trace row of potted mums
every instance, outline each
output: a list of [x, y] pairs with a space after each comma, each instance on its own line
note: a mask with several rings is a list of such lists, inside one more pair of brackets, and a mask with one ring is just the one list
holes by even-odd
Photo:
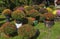
[[[54, 13], [53, 15], [51, 11], [50, 13], [47, 9], [43, 8], [39, 9], [39, 12], [38, 10], [33, 8], [29, 6], [30, 7], [24, 8], [25, 7], [20, 7], [16, 9], [13, 11], [9, 10], [11, 9], [6, 9], [1, 13], [6, 17], [6, 21], [10, 21], [10, 18], [14, 19], [14, 20], [17, 26], [18, 25], [21, 23], [22, 26], [23, 24], [25, 23], [33, 25], [38, 24], [38, 22], [42, 20], [42, 22], [43, 20], [46, 25], [47, 21], [54, 21], [55, 16]], [[24, 20], [25, 18], [26, 20], [27, 21]], [[42, 18], [42, 19], [41, 20], [41, 18]], [[24, 22], [24, 21], [25, 21], [26, 22]], [[45, 21], [46, 21], [46, 22], [45, 23]]]
[[[30, 24], [35, 25], [40, 21], [44, 21], [45, 24], [47, 23], [45, 21], [54, 21], [54, 20], [56, 16], [60, 16], [60, 9], [58, 8], [59, 9], [55, 9], [53, 5], [48, 6], [50, 7], [44, 8], [44, 4], [43, 4], [39, 7], [38, 5], [30, 6], [22, 7], [24, 6], [17, 7], [13, 9], [15, 10], [11, 11], [12, 10], [8, 9], [3, 10], [2, 14], [8, 19], [5, 20], [10, 21], [10, 17], [11, 18], [15, 20], [15, 23], [18, 23], [19, 25], [19, 23], [24, 24], [26, 22], [26, 23]], [[24, 22], [25, 19], [26, 21]], [[22, 22], [23, 22], [24, 23], [22, 23]], [[54, 23], [55, 22], [53, 22], [53, 23]], [[16, 24], [16, 25], [17, 25], [18, 24]]]
[[[41, 7], [40, 8], [36, 6], [33, 8], [34, 7], [28, 6], [24, 8], [24, 7], [18, 7], [18, 8], [16, 8], [13, 11], [9, 9], [5, 9], [5, 10], [3, 10], [2, 15], [4, 15], [6, 17], [6, 23], [1, 26], [0, 30], [3, 30], [1, 32], [4, 32], [5, 34], [9, 36], [15, 36], [15, 34], [17, 35], [18, 34], [20, 37], [22, 37], [22, 39], [32, 39], [35, 38], [34, 36], [35, 36], [35, 33], [39, 35], [38, 33], [39, 33], [39, 31], [33, 28], [33, 26], [36, 26], [38, 23], [42, 21], [45, 24], [45, 26], [50, 28], [51, 26], [53, 26], [54, 24], [56, 22], [54, 21], [55, 18], [57, 16], [55, 15], [56, 14], [56, 11], [54, 10], [54, 14], [50, 8], [43, 8], [43, 7]], [[12, 23], [10, 23], [10, 21], [12, 19], [14, 20], [14, 23], [15, 25], [12, 24]], [[35, 7], [36, 7], [36, 8]], [[60, 12], [59, 12], [60, 13]], [[59, 15], [58, 15], [59, 16]], [[18, 31], [18, 32], [17, 32]]]

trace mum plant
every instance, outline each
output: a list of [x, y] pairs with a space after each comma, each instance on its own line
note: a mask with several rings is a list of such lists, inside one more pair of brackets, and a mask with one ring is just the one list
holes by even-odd
[[51, 13], [45, 13], [44, 16], [45, 20], [52, 20], [56, 17]]
[[27, 16], [28, 12], [29, 11], [33, 9], [33, 7], [31, 6], [25, 6], [24, 8]]
[[[36, 23], [36, 18], [40, 15], [38, 11], [34, 9], [33, 9], [29, 11], [28, 11], [27, 15], [28, 23], [34, 25], [32, 24]], [[37, 19], [37, 21], [38, 21], [38, 20]]]
[[25, 15], [23, 11], [21, 10], [16, 10], [12, 12], [12, 18], [16, 20], [20, 20], [26, 17], [25, 16]]
[[7, 22], [3, 24], [1, 28], [2, 32], [6, 35], [10, 37], [15, 36], [17, 31], [16, 28], [17, 27], [9, 22]]
[[34, 36], [35, 36], [37, 30], [34, 28], [32, 28], [34, 27], [28, 24], [26, 24], [22, 26], [18, 29], [18, 35], [23, 37], [25, 39], [29, 39], [33, 37]]
[[6, 22], [7, 20], [9, 23], [10, 20], [12, 11], [9, 9], [5, 9], [4, 11], [3, 9], [2, 16], [3, 14], [6, 18]]
[[12, 11], [10, 9], [6, 9], [4, 10], [3, 10], [2, 14], [6, 16], [9, 15], [7, 16], [11, 15]]
[[34, 17], [39, 16], [39, 12], [37, 10], [33, 9], [27, 12], [29, 13], [27, 15], [30, 17]]

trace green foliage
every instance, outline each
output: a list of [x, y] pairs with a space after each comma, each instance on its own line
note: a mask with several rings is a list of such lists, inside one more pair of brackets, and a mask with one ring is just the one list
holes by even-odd
[[26, 24], [22, 26], [18, 29], [18, 34], [19, 36], [23, 36], [23, 39], [29, 39], [34, 36], [35, 36], [37, 30], [34, 28], [33, 27], [33, 26]]
[[4, 2], [1, 0], [0, 1], [0, 6], [3, 6]]
[[12, 11], [13, 9], [13, 8], [17, 7], [15, 6], [26, 5], [32, 5], [32, 0], [0, 0], [0, 5], [11, 9]]
[[2, 32], [9, 36], [11, 36], [16, 35], [13, 33], [16, 33], [16, 26], [10, 23], [11, 22], [7, 22], [3, 24], [1, 28]]
[[5, 3], [1, 0], [0, 1], [0, 13], [6, 8], [2, 5]]
[[7, 8], [5, 7], [0, 7], [0, 12], [1, 12], [5, 9]]
[[19, 2], [15, 0], [2, 0], [3, 4], [0, 5], [4, 5], [2, 6], [9, 8], [12, 10], [13, 10], [13, 8], [19, 5]]
[[26, 5], [31, 5], [32, 4], [32, 0], [19, 0], [20, 2], [25, 4]]
[[20, 19], [25, 18], [25, 16], [24, 12], [20, 10], [15, 10], [17, 11], [13, 11], [12, 16], [13, 19], [18, 20], [22, 20]]

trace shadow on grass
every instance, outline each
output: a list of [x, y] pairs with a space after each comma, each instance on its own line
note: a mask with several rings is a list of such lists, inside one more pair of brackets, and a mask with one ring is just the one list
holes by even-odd
[[40, 34], [40, 32], [37, 28], [37, 31], [35, 35], [36, 36], [34, 36], [29, 39], [37, 39]]
[[17, 30], [16, 32], [15, 32], [11, 34], [10, 33], [10, 37], [13, 37], [18, 36]]

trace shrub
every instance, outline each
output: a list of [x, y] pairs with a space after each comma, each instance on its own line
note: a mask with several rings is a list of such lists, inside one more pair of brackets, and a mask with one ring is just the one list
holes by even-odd
[[16, 35], [16, 26], [10, 23], [11, 22], [5, 22], [7, 23], [3, 24], [1, 28], [3, 33], [4, 33], [9, 36], [12, 36]]
[[26, 14], [27, 16], [28, 12], [29, 11], [33, 9], [33, 7], [29, 6], [24, 6]]
[[6, 16], [9, 15], [11, 15], [12, 11], [10, 9], [7, 9], [3, 10], [2, 14]]
[[33, 27], [33, 26], [26, 24], [24, 25], [18, 29], [18, 34], [19, 36], [23, 36], [24, 39], [28, 39], [34, 36], [35, 35], [37, 30], [34, 28]]
[[22, 20], [20, 19], [25, 18], [25, 15], [23, 11], [21, 10], [15, 10], [14, 12], [13, 10], [12, 17], [13, 19], [18, 20]]
[[34, 17], [39, 16], [39, 12], [37, 10], [33, 9], [27, 12], [29, 13], [27, 15], [30, 17]]
[[51, 13], [45, 13], [44, 16], [45, 19], [48, 20], [52, 20], [56, 17]]

